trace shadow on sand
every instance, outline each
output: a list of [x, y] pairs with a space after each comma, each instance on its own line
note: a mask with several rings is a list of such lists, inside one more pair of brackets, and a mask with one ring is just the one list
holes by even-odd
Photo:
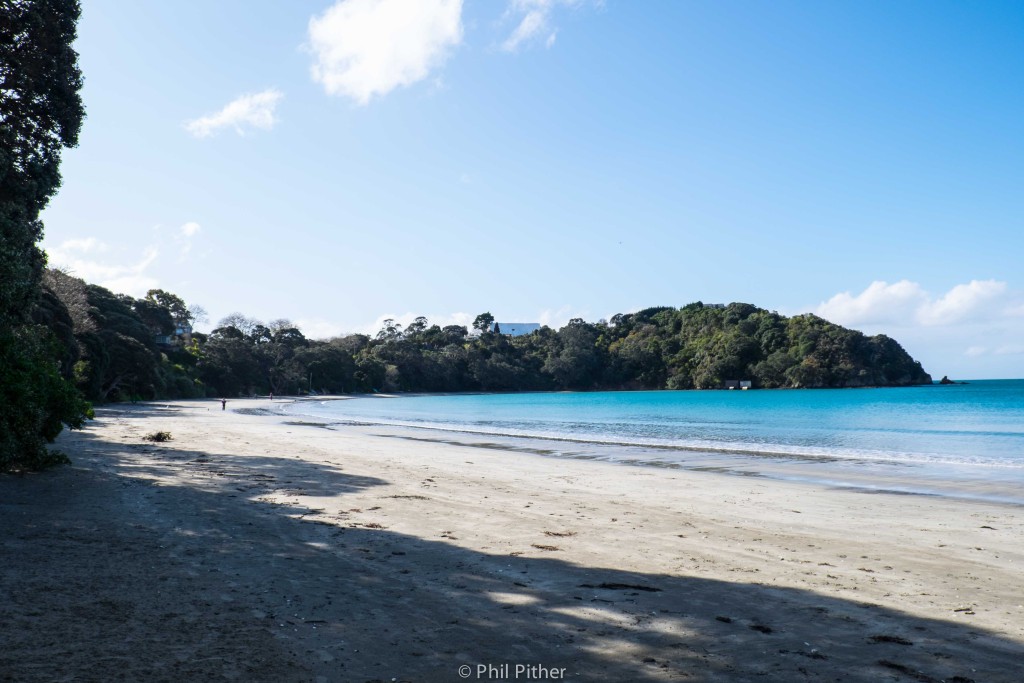
[[[0, 680], [147, 680], [374, 681], [554, 680], [605, 681], [979, 681], [1018, 681], [1024, 649], [1019, 642], [960, 623], [920, 618], [893, 610], [800, 590], [685, 576], [635, 573], [581, 566], [555, 559], [495, 555], [386, 530], [351, 527], [343, 516], [331, 519], [300, 505], [267, 503], [264, 493], [338, 496], [388, 483], [290, 457], [242, 457], [173, 448], [110, 443], [89, 432], [71, 435], [64, 444], [77, 464], [36, 476], [0, 478], [4, 568], [0, 612]], [[459, 676], [459, 666], [469, 666], [470, 677]]]

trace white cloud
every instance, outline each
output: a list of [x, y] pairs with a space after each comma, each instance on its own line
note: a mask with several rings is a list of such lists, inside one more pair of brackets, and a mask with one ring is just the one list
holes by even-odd
[[94, 252], [101, 253], [108, 251], [108, 247], [94, 238], [66, 240], [56, 248], [48, 251], [49, 265], [66, 269], [73, 275], [91, 283], [95, 283], [113, 291], [137, 297], [143, 296], [149, 289], [157, 288], [159, 284], [157, 279], [146, 272], [159, 256], [159, 250], [154, 246], [146, 247], [138, 260], [127, 265], [117, 265], [88, 258], [84, 255]]
[[234, 128], [239, 135], [245, 135], [247, 131], [253, 129], [270, 130], [277, 122], [275, 111], [278, 102], [283, 98], [283, 94], [275, 89], [268, 89], [258, 93], [242, 95], [216, 113], [201, 117], [186, 123], [185, 128], [189, 133], [198, 138], [210, 137], [225, 128]]
[[840, 293], [818, 305], [813, 311], [830, 321], [860, 330], [867, 334], [886, 334], [893, 337], [935, 377], [946, 375], [963, 379], [1019, 377], [1021, 373], [1021, 358], [1024, 352], [1024, 292], [1007, 282], [994, 279], [983, 279], [957, 284], [944, 291], [932, 292], [915, 282], [904, 280], [896, 283], [874, 282], [859, 294]]
[[565, 305], [556, 310], [547, 309], [540, 312], [537, 316], [536, 320], [515, 320], [509, 322], [537, 322], [542, 326], [547, 326], [553, 329], [559, 329], [567, 324], [570, 319], [579, 318], [588, 319], [589, 316], [587, 312], [574, 311], [569, 305]]
[[101, 242], [96, 237], [87, 237], [89, 238], [73, 239], [62, 242], [59, 248], [64, 253], [81, 252], [86, 253], [107, 251], [107, 245]]
[[995, 349], [993, 353], [996, 355], [1017, 355], [1024, 354], [1024, 344], [1014, 343], [1016, 344], [1009, 344], [1001, 346]]
[[1012, 311], [1005, 301], [1007, 283], [994, 280], [973, 280], [969, 283], [957, 285], [941, 296], [934, 297], [917, 283], [906, 280], [891, 284], [881, 281], [874, 282], [860, 294], [854, 295], [849, 292], [839, 293], [819, 305], [815, 311], [820, 316], [843, 325], [867, 325], [887, 323], [908, 325], [941, 326], [971, 320], [988, 320], [1003, 317]]
[[986, 356], [991, 356], [995, 357], [1002, 356], [1012, 356], [1024, 354], [1024, 344], [1016, 343], [1006, 343], [995, 347], [977, 346], [971, 346], [965, 351], [965, 355], [969, 357], [976, 358]]
[[100, 285], [116, 293], [127, 294], [136, 298], [142, 298], [149, 290], [159, 288], [159, 282], [156, 278], [139, 273], [103, 281]]
[[364, 106], [374, 95], [383, 95], [400, 86], [407, 86], [424, 79], [445, 61], [451, 49], [461, 43], [463, 32], [461, 17], [463, 0], [340, 0], [319, 16], [311, 18], [308, 31], [309, 45], [314, 57], [311, 73], [314, 81], [322, 84], [328, 94], [349, 97]]
[[550, 3], [543, 3], [542, 7], [532, 9], [527, 11], [516, 28], [503, 44], [503, 49], [507, 51], [515, 51], [523, 43], [535, 37], [546, 29], [547, 17], [550, 10]]
[[303, 333], [307, 338], [316, 339], [326, 339], [344, 335], [346, 331], [342, 326], [334, 322], [319, 318], [310, 318], [306, 319], [297, 319], [293, 322]]
[[201, 227], [198, 223], [194, 222], [188, 222], [181, 226], [179, 231], [181, 236], [186, 237], [191, 237], [195, 235], [201, 231]]
[[936, 301], [927, 303], [918, 312], [918, 317], [924, 325], [938, 325], [961, 321], [979, 315], [988, 315], [994, 312], [990, 304], [995, 303], [1006, 290], [1006, 283], [993, 280], [978, 281], [973, 279], [970, 283], [957, 285]]
[[904, 279], [896, 283], [890, 284], [883, 281], [875, 281], [863, 292], [857, 295], [846, 292], [837, 294], [827, 301], [820, 304], [815, 311], [818, 315], [841, 324], [850, 325], [873, 323], [905, 322], [914, 317], [918, 308], [928, 301], [927, 293], [916, 283]]
[[551, 48], [556, 41], [557, 31], [551, 24], [551, 16], [557, 6], [576, 6], [581, 4], [586, 0], [511, 0], [505, 16], [518, 18], [518, 22], [515, 28], [502, 44], [502, 49], [509, 52], [517, 51], [521, 47], [544, 37], [544, 44], [546, 48]]
[[193, 222], [189, 222], [182, 225], [174, 236], [174, 240], [179, 246], [179, 261], [183, 261], [191, 251], [194, 239], [202, 230], [200, 224]]
[[988, 279], [958, 284], [943, 292], [932, 293], [917, 283], [905, 280], [893, 284], [874, 282], [860, 294], [841, 293], [820, 304], [814, 312], [831, 321], [858, 329], [868, 334], [884, 333], [894, 337], [935, 376], [974, 378], [1020, 376], [1019, 355], [1024, 352], [1024, 318], [1019, 314], [1024, 308], [1024, 292], [1010, 288], [1007, 282]]

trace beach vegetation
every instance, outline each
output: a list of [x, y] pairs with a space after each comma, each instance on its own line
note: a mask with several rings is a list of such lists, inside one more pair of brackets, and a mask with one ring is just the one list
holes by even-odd
[[164, 431], [158, 431], [142, 436], [143, 440], [160, 443], [172, 440], [173, 438], [170, 432]]

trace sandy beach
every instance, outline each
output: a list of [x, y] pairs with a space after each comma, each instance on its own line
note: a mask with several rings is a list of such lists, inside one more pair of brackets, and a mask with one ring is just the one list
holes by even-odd
[[[487, 447], [442, 443], [434, 436], [370, 426], [325, 427], [271, 414], [266, 400], [241, 400], [156, 403], [105, 407], [84, 431], [63, 433], [58, 442], [74, 465], [38, 474], [0, 477], [0, 681], [312, 681], [321, 682], [507, 680], [645, 681], [1020, 681], [1024, 675], [1024, 527], [1020, 507], [928, 496], [857, 492], [768, 479], [553, 458]], [[142, 437], [157, 431], [171, 432], [172, 441], [151, 444]]]

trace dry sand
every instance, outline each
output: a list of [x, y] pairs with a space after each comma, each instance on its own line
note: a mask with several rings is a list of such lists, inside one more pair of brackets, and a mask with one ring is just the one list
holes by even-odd
[[[692, 681], [1024, 681], [1024, 528], [1020, 507], [932, 497], [862, 493], [756, 478], [577, 461], [435, 442], [427, 435], [356, 426], [327, 429], [258, 414], [267, 401], [189, 402], [108, 408], [84, 431], [62, 435], [59, 444], [75, 464], [33, 476], [0, 476], [0, 681], [459, 681], [463, 680]], [[173, 441], [152, 445], [141, 437], [158, 430], [171, 432]]]

